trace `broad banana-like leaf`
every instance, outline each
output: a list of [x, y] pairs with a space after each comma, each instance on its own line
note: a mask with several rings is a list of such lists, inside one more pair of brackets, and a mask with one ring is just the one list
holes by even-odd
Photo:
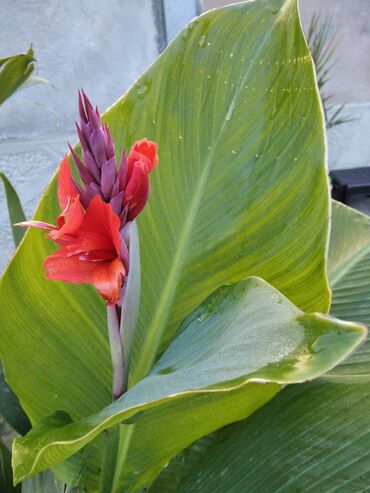
[[330, 245], [328, 268], [329, 280], [333, 295], [331, 311], [334, 315], [339, 317], [343, 316], [351, 320], [360, 321], [370, 326], [370, 218], [365, 215], [338, 202], [333, 201], [332, 230]]
[[69, 491], [63, 483], [57, 480], [53, 474], [50, 470], [47, 470], [33, 477], [26, 480], [22, 483], [22, 493], [69, 493]]
[[[159, 143], [160, 164], [151, 177], [151, 194], [148, 206], [138, 220], [141, 256], [141, 292], [138, 324], [135, 331], [130, 362], [130, 387], [139, 382], [150, 370], [155, 360], [173, 337], [180, 323], [212, 292], [225, 283], [236, 282], [252, 275], [263, 277], [304, 311], [328, 311], [329, 297], [325, 268], [325, 255], [328, 225], [328, 185], [325, 170], [325, 145], [323, 120], [311, 58], [302, 33], [295, 0], [259, 0], [212, 11], [197, 19], [180, 34], [127, 94], [105, 113], [104, 119], [110, 126], [118, 151], [145, 136]], [[54, 249], [40, 231], [29, 231], [2, 279], [0, 289], [0, 352], [8, 379], [34, 425], [60, 408], [77, 420], [98, 412], [110, 402], [111, 368], [107, 339], [104, 304], [90, 287], [45, 281], [41, 262]], [[58, 213], [55, 178], [42, 198], [35, 217], [52, 222]], [[89, 450], [86, 468], [98, 472], [96, 455]], [[123, 463], [126, 452], [122, 444], [119, 448]]]
[[0, 362], [0, 415], [19, 433], [23, 435], [28, 432], [31, 426], [29, 420], [20, 405], [18, 400], [16, 396], [7, 384], [5, 380], [3, 370]]
[[[30, 424], [28, 419], [20, 405], [16, 396], [9, 387], [5, 381], [4, 375], [1, 363], [0, 364], [0, 413], [17, 432], [24, 434], [29, 430]], [[12, 232], [15, 246], [18, 246], [24, 234], [24, 230], [22, 230], [13, 226], [14, 223], [24, 221], [25, 217], [18, 195], [11, 183], [4, 174], [0, 172], [0, 178], [4, 184]]]
[[21, 493], [21, 485], [13, 486], [13, 478], [11, 462], [11, 452], [4, 443], [0, 440], [0, 489], [1, 493]]
[[[165, 471], [149, 491], [165, 493], [176, 492], [223, 493], [245, 491], [252, 493], [262, 492], [334, 492], [338, 493], [367, 491], [370, 481], [370, 373], [369, 340], [348, 359], [331, 372], [315, 382], [286, 389], [269, 404], [249, 418], [220, 432], [215, 439], [189, 450], [180, 467], [180, 461], [169, 465], [170, 474]], [[341, 204], [333, 202], [332, 230], [329, 257], [329, 276], [333, 292], [332, 313], [354, 320], [370, 323], [370, 218]]]
[[4, 173], [0, 172], [0, 179], [2, 180], [5, 190], [9, 215], [10, 223], [15, 246], [17, 247], [24, 235], [25, 231], [24, 229], [15, 227], [14, 225], [15, 223], [25, 221], [26, 219], [20, 200], [16, 191], [13, 186]]
[[149, 484], [168, 460], [196, 439], [229, 423], [248, 416], [276, 393], [282, 384], [295, 383], [315, 378], [334, 366], [349, 354], [366, 336], [366, 327], [315, 314], [305, 314], [260, 278], [250, 278], [234, 285], [222, 287], [210, 296], [183, 324], [177, 336], [148, 375], [119, 399], [99, 412], [73, 424], [68, 414], [60, 412], [33, 429], [27, 436], [16, 440], [13, 450], [13, 464], [16, 481], [61, 462], [90, 442], [101, 432], [122, 422], [127, 425], [134, 421], [137, 426], [133, 429], [126, 425], [126, 440], [131, 440], [132, 445], [123, 468], [117, 468], [112, 479], [111, 492], [134, 491]]
[[16, 91], [31, 75], [34, 69], [35, 57], [34, 59], [32, 45], [27, 52], [0, 59], [0, 105]]

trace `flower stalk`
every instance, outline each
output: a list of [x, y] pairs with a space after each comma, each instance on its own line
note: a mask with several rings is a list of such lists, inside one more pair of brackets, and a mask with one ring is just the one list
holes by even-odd
[[109, 340], [110, 345], [113, 375], [112, 390], [112, 399], [113, 401], [117, 399], [127, 390], [125, 382], [127, 380], [124, 375], [125, 363], [124, 351], [120, 331], [120, 323], [119, 310], [116, 305], [109, 305], [107, 308], [107, 316]]
[[79, 175], [78, 182], [73, 178], [67, 155], [62, 161], [58, 177], [58, 198], [61, 211], [55, 225], [40, 221], [26, 221], [17, 225], [47, 230], [46, 237], [59, 245], [59, 249], [44, 260], [47, 279], [83, 284], [93, 284], [106, 303], [109, 339], [111, 351], [113, 374], [112, 395], [114, 400], [120, 397], [127, 389], [128, 368], [125, 369], [125, 357], [123, 343], [126, 336], [120, 333], [121, 320], [130, 310], [128, 304], [135, 304], [135, 299], [123, 305], [130, 266], [130, 242], [129, 233], [133, 221], [142, 210], [147, 202], [149, 195], [149, 175], [158, 165], [157, 144], [144, 138], [134, 143], [127, 157], [124, 150], [120, 158], [116, 155], [114, 142], [107, 124], [102, 122], [98, 108], [94, 108], [85, 94], [80, 90], [79, 95], [80, 122], [76, 125], [82, 152], [81, 158], [70, 145], [71, 155]]

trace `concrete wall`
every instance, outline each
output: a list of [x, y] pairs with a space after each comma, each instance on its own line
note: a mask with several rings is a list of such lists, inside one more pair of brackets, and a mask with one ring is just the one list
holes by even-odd
[[[26, 50], [32, 41], [37, 60], [37, 75], [49, 80], [55, 87], [43, 85], [30, 87], [15, 95], [0, 108], [0, 170], [5, 172], [15, 185], [24, 205], [27, 216], [31, 216], [42, 192], [67, 148], [67, 141], [75, 142], [74, 122], [77, 118], [77, 89], [83, 87], [94, 103], [104, 110], [123, 94], [132, 83], [158, 55], [158, 36], [151, 0], [0, 0], [0, 57]], [[3, 190], [0, 185], [0, 273], [12, 252], [12, 241]]]

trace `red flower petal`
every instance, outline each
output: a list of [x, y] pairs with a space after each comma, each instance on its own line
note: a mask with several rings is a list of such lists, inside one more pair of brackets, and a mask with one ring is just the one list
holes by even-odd
[[148, 170], [147, 168], [148, 173], [152, 171], [158, 164], [159, 160], [157, 153], [157, 144], [144, 138], [138, 141], [133, 145], [132, 150], [146, 157], [148, 161]]
[[95, 271], [93, 283], [96, 288], [102, 297], [106, 300], [109, 305], [118, 303], [121, 293], [122, 279], [126, 272], [122, 262], [119, 258], [115, 258], [109, 265], [100, 268]]
[[116, 258], [112, 261], [101, 262], [81, 260], [78, 255], [68, 257], [67, 249], [63, 248], [46, 258], [44, 265], [46, 272], [46, 278], [52, 280], [56, 280], [73, 283], [92, 284], [94, 285], [102, 297], [106, 300], [108, 304], [114, 304], [119, 301], [122, 284], [122, 278], [126, 273], [124, 266], [120, 259]]
[[93, 284], [109, 305], [119, 302], [123, 277], [126, 273], [126, 269], [120, 257], [120, 253], [122, 240], [120, 234], [120, 219], [113, 211], [111, 205], [102, 201], [100, 197], [96, 196], [92, 199], [84, 215], [77, 197], [65, 213], [66, 217], [65, 225], [58, 231], [48, 233], [51, 238], [63, 245], [61, 249], [47, 258], [44, 263], [47, 278], [57, 280], [74, 283], [82, 283]]
[[66, 240], [62, 236], [73, 236], [77, 234], [84, 218], [84, 212], [80, 203], [78, 194], [75, 198], [69, 200], [67, 205], [65, 209], [62, 213], [58, 218], [58, 222], [59, 228], [52, 231], [46, 236], [52, 240], [61, 244], [64, 244]]
[[125, 200], [128, 207], [128, 215], [127, 220], [131, 221], [139, 214], [146, 204], [149, 194], [149, 179], [145, 162], [141, 161], [135, 164], [135, 166], [126, 187], [125, 194]]
[[79, 237], [80, 245], [86, 250], [100, 249], [111, 250], [115, 254], [119, 254], [121, 242], [120, 229], [120, 221], [118, 216], [114, 213], [110, 204], [103, 202], [99, 196], [95, 196], [91, 201], [87, 209], [83, 222], [79, 231]]
[[65, 156], [61, 163], [58, 176], [58, 198], [61, 209], [64, 210], [67, 206], [70, 200], [75, 197], [77, 193], [73, 183], [68, 158], [69, 157]]
[[150, 173], [157, 165], [159, 161], [157, 154], [157, 145], [155, 142], [149, 141], [146, 138], [136, 142], [131, 149], [129, 154], [127, 158], [127, 182], [129, 181], [132, 175], [134, 169], [139, 163], [145, 163], [145, 169], [147, 173]]

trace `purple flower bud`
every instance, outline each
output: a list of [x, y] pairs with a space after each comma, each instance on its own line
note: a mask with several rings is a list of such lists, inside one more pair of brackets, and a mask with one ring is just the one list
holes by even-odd
[[114, 142], [107, 125], [102, 123], [98, 108], [94, 109], [85, 93], [81, 89], [78, 93], [78, 101], [80, 120], [76, 127], [82, 150], [82, 160], [70, 145], [71, 153], [82, 181], [83, 187], [74, 182], [83, 207], [87, 208], [91, 200], [97, 195], [106, 202], [111, 204], [113, 210], [120, 218], [122, 227], [129, 221], [133, 220], [145, 205], [149, 191], [148, 173], [156, 166], [158, 159], [156, 152], [156, 144], [145, 139], [136, 143], [133, 147], [127, 160], [125, 150], [122, 155], [118, 169], [115, 154]]

